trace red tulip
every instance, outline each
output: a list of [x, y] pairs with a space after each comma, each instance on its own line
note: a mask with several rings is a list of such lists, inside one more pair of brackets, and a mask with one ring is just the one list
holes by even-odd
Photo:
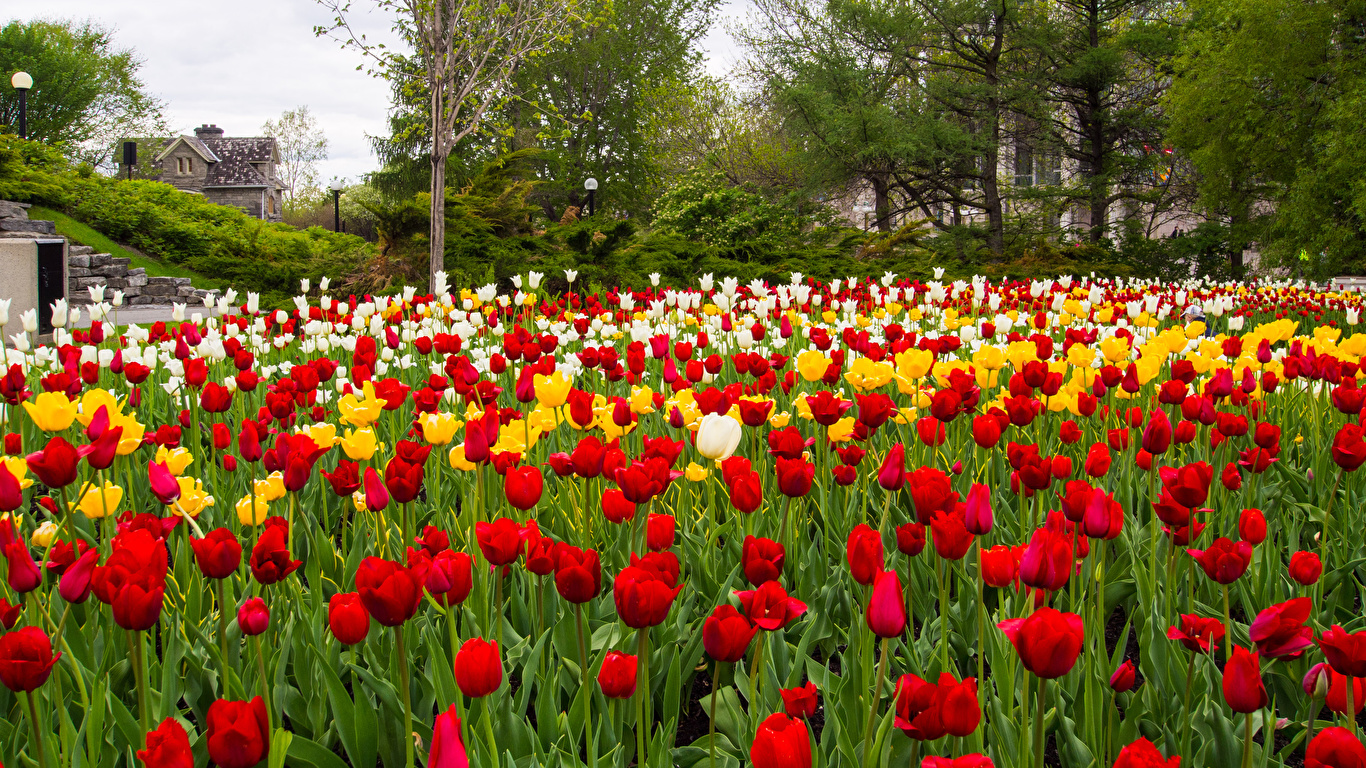
[[637, 683], [638, 661], [636, 656], [623, 653], [612, 649], [606, 654], [597, 679], [600, 688], [606, 697], [616, 699], [629, 699], [635, 694]]
[[41, 585], [43, 578], [42, 573], [30, 554], [29, 548], [23, 540], [13, 540], [3, 546], [3, 553], [8, 565], [6, 576], [8, 584], [16, 593], [25, 594], [36, 589]]
[[1180, 617], [1181, 623], [1179, 627], [1170, 627], [1166, 637], [1180, 642], [1189, 650], [1196, 653], [1210, 653], [1218, 646], [1218, 641], [1224, 637], [1226, 628], [1220, 619], [1206, 618], [1191, 614], [1182, 614]]
[[676, 520], [672, 515], [660, 514], [649, 514], [647, 521], [647, 548], [651, 551], [663, 551], [671, 548], [674, 544]]
[[955, 510], [950, 512], [943, 511], [936, 513], [930, 525], [935, 550], [940, 557], [949, 560], [963, 559], [975, 538], [966, 528], [961, 511]]
[[872, 593], [865, 616], [868, 627], [877, 637], [890, 638], [900, 636], [906, 627], [907, 618], [900, 580], [897, 573], [892, 570], [884, 570], [877, 574], [873, 583]]
[[190, 543], [198, 566], [204, 576], [211, 579], [223, 579], [233, 574], [241, 566], [242, 548], [235, 535], [226, 528], [218, 528], [211, 531], [202, 538], [189, 537]]
[[1173, 433], [1172, 426], [1164, 410], [1156, 408], [1151, 414], [1147, 425], [1142, 434], [1141, 444], [1142, 450], [1154, 455], [1164, 455], [1171, 445]]
[[1235, 543], [1226, 538], [1219, 537], [1205, 550], [1188, 549], [1187, 553], [1197, 561], [1210, 579], [1225, 585], [1233, 583], [1246, 571], [1252, 557], [1252, 545], [1245, 541]]
[[1319, 556], [1315, 553], [1303, 551], [1292, 553], [1289, 563], [1289, 573], [1292, 579], [1304, 586], [1314, 585], [1319, 579], [1322, 573], [1323, 567]]
[[818, 690], [813, 682], [809, 681], [803, 686], [787, 689], [779, 689], [784, 705], [784, 711], [789, 717], [807, 719], [815, 714], [819, 700]]
[[283, 580], [295, 571], [303, 562], [299, 560], [292, 560], [288, 547], [288, 524], [283, 518], [273, 517], [266, 520], [261, 533], [252, 551], [249, 562], [253, 577], [265, 587]]
[[168, 560], [165, 542], [156, 538], [147, 529], [139, 528], [118, 534], [112, 541], [113, 551], [103, 566], [97, 566], [92, 576], [92, 589], [98, 599], [110, 605], [117, 625], [125, 629], [146, 630], [156, 625], [162, 611]]
[[1134, 687], [1136, 679], [1136, 670], [1132, 660], [1126, 660], [1117, 668], [1110, 678], [1109, 683], [1110, 687], [1117, 693], [1123, 693], [1129, 691]]
[[221, 768], [251, 768], [268, 757], [270, 742], [268, 714], [263, 699], [258, 695], [249, 702], [233, 701], [222, 699], [212, 702], [207, 713], [207, 751], [210, 759]]
[[810, 768], [812, 764], [812, 755], [807, 727], [802, 720], [792, 718], [782, 713], [776, 713], [766, 718], [760, 725], [751, 746], [750, 758], [753, 768]]
[[415, 615], [420, 604], [424, 583], [417, 572], [398, 563], [371, 556], [364, 559], [356, 570], [355, 581], [361, 601], [368, 613], [384, 626], [398, 627]]
[[1304, 762], [1305, 768], [1366, 768], [1366, 750], [1356, 735], [1346, 728], [1334, 726], [1323, 729], [1317, 734], [1306, 749]]
[[676, 569], [672, 574], [661, 568], [652, 566], [650, 561], [632, 555], [631, 565], [619, 572], [614, 582], [614, 602], [619, 616], [626, 625], [635, 629], [642, 629], [660, 624], [666, 618], [674, 600], [682, 589], [677, 583]]
[[502, 663], [497, 642], [489, 642], [479, 638], [471, 638], [462, 645], [456, 656], [454, 664], [456, 682], [464, 695], [474, 698], [480, 698], [496, 691], [501, 686], [503, 679]]
[[427, 571], [424, 584], [427, 591], [437, 603], [443, 607], [462, 604], [468, 596], [472, 588], [472, 559], [467, 553], [444, 549], [431, 559], [430, 567]]
[[1003, 545], [997, 545], [981, 551], [983, 581], [988, 586], [1001, 588], [1009, 585], [1017, 578], [1018, 566], [1014, 553], [1010, 547]]
[[504, 489], [507, 500], [514, 507], [523, 511], [529, 510], [535, 506], [542, 496], [544, 480], [539, 469], [533, 466], [525, 466], [509, 470], [505, 478]]
[[476, 539], [481, 552], [490, 565], [499, 566], [508, 565], [518, 558], [522, 550], [521, 527], [512, 519], [504, 517], [495, 520], [491, 523], [483, 522], [476, 523]]
[[1360, 714], [1366, 706], [1366, 679], [1360, 678], [1349, 678], [1338, 673], [1325, 664], [1324, 667], [1329, 681], [1324, 699], [1329, 709], [1340, 715], [1345, 715], [1347, 710], [1347, 683], [1350, 679], [1352, 683], [1352, 700], [1353, 716]]
[[80, 457], [77, 449], [60, 436], [53, 436], [42, 451], [30, 454], [26, 460], [29, 467], [44, 485], [54, 489], [65, 487], [77, 479]]
[[378, 512], [384, 510], [389, 505], [391, 497], [388, 489], [381, 477], [374, 467], [367, 467], [363, 477], [363, 485], [366, 505], [368, 510], [372, 512]]
[[994, 764], [990, 758], [980, 753], [970, 753], [955, 758], [935, 756], [927, 756], [923, 758], [920, 768], [994, 768]]
[[453, 703], [443, 712], [437, 715], [434, 722], [429, 756], [426, 764], [428, 768], [469, 768], [469, 761], [461, 730], [461, 721], [457, 713], [457, 706]]
[[922, 467], [913, 471], [907, 479], [917, 520], [922, 525], [930, 525], [935, 513], [953, 509], [959, 500], [958, 494], [952, 490], [950, 478], [942, 471], [933, 467]]
[[1331, 458], [1343, 471], [1353, 472], [1366, 462], [1366, 441], [1362, 440], [1366, 431], [1360, 424], [1349, 422], [1341, 427], [1334, 437], [1331, 449]]
[[1351, 677], [1366, 677], [1366, 632], [1347, 633], [1340, 625], [1334, 624], [1330, 629], [1322, 634], [1318, 642], [1319, 646], [1332, 668], [1339, 673]]
[[325, 470], [320, 470], [320, 474], [327, 480], [336, 496], [345, 498], [349, 497], [361, 488], [361, 478], [359, 472], [359, 465], [355, 462], [343, 459], [338, 462], [336, 470], [330, 473]]
[[449, 549], [450, 543], [449, 534], [431, 525], [426, 525], [423, 530], [421, 536], [415, 537], [414, 541], [430, 554], [434, 558], [442, 552]]
[[789, 497], [803, 497], [810, 492], [815, 471], [815, 465], [802, 459], [790, 459], [778, 458], [776, 464], [779, 489], [785, 495]]
[[763, 493], [760, 475], [753, 471], [749, 471], [736, 477], [732, 482], [728, 483], [730, 504], [737, 510], [746, 514], [754, 512], [763, 502]]
[[702, 633], [703, 647], [711, 658], [717, 661], [728, 663], [735, 663], [744, 657], [751, 641], [758, 630], [746, 617], [729, 604], [723, 604], [715, 608], [710, 616], [704, 621]]
[[1249, 627], [1250, 638], [1256, 645], [1258, 652], [1274, 659], [1299, 657], [1305, 649], [1314, 645], [1312, 629], [1304, 623], [1309, 617], [1312, 606], [1311, 600], [1305, 596], [1271, 606], [1259, 613]]
[[368, 634], [370, 626], [370, 616], [358, 593], [338, 593], [333, 595], [329, 602], [328, 613], [328, 625], [335, 638], [344, 645], [354, 645], [364, 640]]
[[1080, 651], [1083, 637], [1083, 621], [1079, 615], [1061, 612], [1045, 606], [1038, 609], [1025, 619], [1011, 619], [998, 624], [1016, 650], [1024, 667], [1041, 678], [1052, 679], [1062, 676], [1071, 670]]
[[748, 618], [762, 630], [773, 631], [786, 627], [807, 611], [807, 605], [801, 601], [789, 596], [778, 581], [769, 581], [754, 590], [737, 592], [737, 595]]
[[906, 473], [904, 463], [904, 446], [899, 443], [892, 447], [885, 457], [877, 474], [877, 482], [884, 489], [890, 491], [899, 491], [904, 485], [906, 478]]
[[60, 578], [58, 591], [63, 600], [69, 603], [78, 604], [85, 602], [92, 590], [92, 581], [94, 570], [98, 562], [99, 551], [93, 548], [86, 551], [64, 570]]
[[1019, 578], [1026, 585], [1051, 592], [1059, 590], [1066, 585], [1074, 567], [1073, 534], [1044, 528], [1036, 530], [1020, 561]]
[[1163, 486], [1177, 502], [1187, 507], [1198, 507], [1206, 502], [1214, 470], [1206, 462], [1198, 462], [1177, 468], [1163, 467], [1159, 473]]
[[1234, 712], [1246, 714], [1256, 711], [1266, 706], [1269, 700], [1262, 682], [1259, 655], [1235, 645], [1230, 659], [1226, 664], [1223, 671], [1222, 690], [1226, 701]]
[[990, 491], [986, 485], [979, 483], [974, 483], [968, 493], [965, 504], [964, 520], [966, 529], [975, 536], [985, 535], [991, 532], [994, 522]]
[[561, 596], [570, 603], [579, 604], [588, 602], [597, 596], [601, 588], [601, 567], [598, 553], [590, 548], [582, 550], [574, 546], [561, 543], [556, 550], [557, 561], [555, 579], [556, 587]]
[[0, 681], [12, 692], [31, 692], [42, 686], [49, 676], [61, 653], [54, 654], [49, 636], [38, 627], [29, 626], [0, 635]]
[[607, 520], [616, 524], [620, 524], [633, 519], [637, 509], [637, 504], [627, 499], [621, 489], [614, 488], [604, 490], [601, 502], [603, 513]]
[[1102, 443], [1094, 443], [1088, 453], [1084, 465], [1084, 469], [1087, 475], [1093, 477], [1102, 477], [1108, 474], [1112, 463], [1112, 459], [1108, 447]]
[[393, 500], [400, 504], [408, 503], [416, 498], [423, 484], [424, 478], [424, 469], [422, 463], [411, 463], [399, 456], [395, 456], [386, 464], [384, 472], [384, 484]]
[[254, 597], [248, 599], [238, 610], [237, 617], [238, 625], [244, 636], [253, 636], [261, 634], [268, 628], [270, 619], [269, 610], [264, 600], [259, 597]]
[[1001, 427], [998, 421], [989, 415], [980, 415], [973, 418], [971, 431], [974, 442], [980, 447], [990, 449], [996, 447], [1001, 437]]
[[924, 550], [926, 543], [926, 529], [925, 525], [915, 522], [900, 525], [896, 530], [896, 544], [899, 552], [909, 557], [914, 557], [918, 555]]
[[851, 531], [847, 541], [846, 557], [854, 580], [864, 586], [871, 585], [877, 575], [883, 569], [883, 546], [880, 534], [866, 524], [860, 524]]
[[186, 731], [174, 718], [168, 717], [155, 729], [146, 734], [146, 748], [136, 752], [136, 756], [146, 768], [194, 768], [195, 761]]
[[1169, 759], [1163, 757], [1155, 745], [1146, 738], [1140, 737], [1139, 739], [1122, 748], [1112, 768], [1179, 768], [1181, 758], [1175, 755]]
[[742, 545], [741, 562], [743, 571], [750, 584], [756, 587], [768, 581], [775, 580], [781, 577], [785, 556], [784, 548], [777, 542], [769, 539], [746, 536]]

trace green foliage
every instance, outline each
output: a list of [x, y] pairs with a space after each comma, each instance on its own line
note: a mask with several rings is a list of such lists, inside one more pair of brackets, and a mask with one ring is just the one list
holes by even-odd
[[299, 279], [350, 274], [373, 247], [358, 237], [336, 233], [315, 226], [301, 231], [283, 224], [270, 224], [250, 217], [236, 208], [208, 203], [202, 196], [185, 193], [167, 184], [153, 181], [114, 179], [69, 166], [59, 155], [13, 136], [0, 136], [0, 196], [54, 207], [114, 241], [127, 244], [152, 257], [212, 278], [239, 290], [260, 292], [268, 305], [286, 300], [296, 290]]
[[140, 252], [126, 248], [103, 234], [59, 211], [34, 205], [29, 211], [30, 218], [54, 221], [58, 233], [66, 237], [75, 244], [89, 246], [99, 253], [108, 253], [116, 257], [130, 258], [133, 268], [143, 268], [149, 276], [192, 277], [196, 288], [228, 288], [226, 283], [166, 262], [148, 257]]
[[676, 180], [674, 184], [662, 194], [656, 204], [654, 224], [660, 231], [677, 233], [689, 240], [717, 247], [750, 247], [760, 245], [775, 245], [794, 239], [799, 233], [802, 222], [792, 208], [772, 202], [751, 187], [730, 185], [720, 172], [703, 169], [694, 169]]
[[[97, 165], [109, 165], [117, 140], [136, 135], [158, 135], [164, 132], [160, 101], [148, 93], [138, 73], [142, 63], [131, 49], [118, 48], [111, 29], [92, 22], [38, 20], [29, 22], [12, 21], [0, 28], [0, 72], [8, 74], [22, 70], [33, 76], [34, 85], [28, 96], [28, 137], [63, 148], [73, 159]], [[0, 126], [17, 133], [18, 94], [7, 85], [0, 89]]]

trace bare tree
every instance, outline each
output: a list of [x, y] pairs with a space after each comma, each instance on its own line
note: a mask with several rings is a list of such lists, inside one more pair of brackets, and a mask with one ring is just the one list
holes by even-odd
[[278, 120], [267, 120], [262, 127], [262, 134], [276, 139], [279, 158], [277, 165], [278, 173], [288, 203], [293, 203], [297, 194], [318, 184], [317, 163], [327, 158], [327, 138], [306, 105], [291, 110], [285, 110]]
[[425, 93], [429, 101], [431, 137], [431, 186], [429, 280], [433, 289], [444, 259], [445, 166], [450, 153], [458, 142], [478, 129], [486, 112], [516, 97], [513, 77], [522, 63], [545, 52], [552, 44], [567, 37], [577, 25], [591, 23], [590, 0], [367, 0], [370, 7], [393, 16], [393, 29], [412, 49], [411, 57], [372, 42], [354, 29], [351, 0], [316, 0], [334, 15], [331, 25], [315, 28], [315, 34], [328, 36], [365, 55], [371, 63], [371, 73]]

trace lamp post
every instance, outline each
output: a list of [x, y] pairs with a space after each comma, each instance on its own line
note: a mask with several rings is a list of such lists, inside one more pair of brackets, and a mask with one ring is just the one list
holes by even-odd
[[11, 82], [12, 87], [18, 91], [19, 99], [19, 109], [18, 132], [20, 138], [27, 138], [27, 130], [26, 117], [27, 107], [26, 100], [28, 91], [33, 87], [33, 77], [27, 73], [20, 71], [12, 75]]
[[331, 183], [330, 188], [333, 194], [334, 200], [334, 232], [340, 232], [339, 197], [344, 186], [340, 179]]
[[587, 202], [588, 214], [590, 217], [594, 215], [595, 207], [594, 208], [595, 194], [598, 187], [598, 183], [596, 179], [590, 177], [584, 181], [584, 187], [587, 192]]

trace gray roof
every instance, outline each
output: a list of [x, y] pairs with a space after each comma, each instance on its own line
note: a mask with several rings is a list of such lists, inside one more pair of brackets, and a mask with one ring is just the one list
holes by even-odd
[[266, 178], [267, 167], [257, 168], [254, 163], [269, 164], [272, 158], [275, 140], [269, 137], [229, 137], [202, 139], [192, 136], [179, 136], [165, 142], [166, 150], [179, 141], [189, 145], [209, 162], [209, 168], [204, 187], [267, 187], [276, 185], [275, 180]]
[[206, 187], [241, 186], [272, 186], [271, 181], [252, 163], [269, 163], [272, 158], [275, 139], [267, 137], [235, 137], [227, 138], [205, 139], [202, 143], [219, 158], [219, 162], [212, 165], [205, 183]]

